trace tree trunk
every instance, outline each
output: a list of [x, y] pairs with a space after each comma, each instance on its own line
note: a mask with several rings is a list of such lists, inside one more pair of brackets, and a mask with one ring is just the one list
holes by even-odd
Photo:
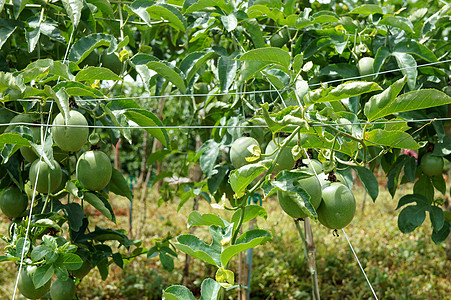
[[305, 235], [308, 253], [308, 264], [312, 278], [312, 284], [313, 282], [312, 291], [312, 299], [315, 300], [320, 300], [319, 285], [318, 283], [317, 272], [315, 256], [315, 245], [313, 240], [313, 236], [309, 220], [309, 218], [305, 218], [304, 223]]

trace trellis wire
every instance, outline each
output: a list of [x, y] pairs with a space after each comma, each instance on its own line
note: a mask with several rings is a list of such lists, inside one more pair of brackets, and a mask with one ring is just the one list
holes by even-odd
[[368, 284], [372, 292], [375, 299], [378, 300], [377, 294], [375, 292], [364, 270], [352, 245], [344, 229], [345, 228], [342, 228], [342, 232], [343, 232], [348, 243], [357, 262]]
[[[181, 97], [204, 96], [215, 96], [236, 95], [259, 94], [275, 92], [284, 92], [289, 89], [282, 90], [278, 90], [270, 89], [271, 90], [251, 91], [246, 91], [240, 92], [238, 91], [230, 93], [226, 92], [222, 93], [206, 94], [179, 94], [157, 95], [136, 96], [122, 97], [100, 98], [93, 98], [77, 99], [76, 102], [92, 102], [105, 100], [108, 101], [135, 99], [151, 99], [168, 98]], [[339, 79], [331, 80], [319, 83], [310, 84], [307, 86], [313, 87], [350, 80], [360, 79], [394, 72], [401, 71], [409, 69], [420, 68], [439, 64], [451, 62], [451, 59], [444, 60], [435, 62], [427, 63], [409, 67], [400, 68], [377, 72], [362, 76], [357, 76]], [[38, 101], [38, 99], [17, 99], [17, 101], [22, 102], [29, 102]]]
[[[202, 125], [174, 126], [170, 125], [158, 126], [116, 126], [94, 125], [82, 125], [70, 124], [66, 125], [48, 124], [41, 124], [21, 122], [15, 123], [6, 123], [0, 124], [0, 127], [5, 126], [20, 126], [43, 127], [49, 128], [54, 127], [72, 127], [85, 128], [108, 129], [176, 129], [180, 130], [189, 129], [225, 129], [229, 128], [233, 129], [238, 128], [268, 128], [268, 125]], [[451, 121], [451, 117], [446, 117], [442, 118], [421, 119], [407, 120], [386, 121], [374, 122], [362, 122], [338, 124], [327, 123], [315, 124], [310, 125], [310, 127], [323, 127], [336, 126], [340, 127], [344, 126], [361, 125], [395, 124], [404, 123], [412, 123], [442, 121]]]

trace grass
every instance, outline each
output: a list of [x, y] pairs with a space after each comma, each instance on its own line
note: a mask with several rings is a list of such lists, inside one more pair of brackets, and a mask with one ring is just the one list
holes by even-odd
[[[400, 195], [410, 192], [411, 187], [399, 189], [394, 200], [382, 185], [378, 200], [374, 204], [368, 197], [364, 214], [361, 213], [363, 189], [357, 186], [353, 189], [358, 205], [357, 214], [353, 221], [345, 230], [379, 298], [388, 299], [445, 299], [451, 294], [451, 262], [445, 259], [445, 245], [435, 245], [430, 238], [431, 228], [428, 217], [422, 227], [409, 234], [402, 234], [397, 227], [397, 217], [398, 211], [394, 211]], [[279, 207], [276, 199], [268, 199], [262, 204], [268, 212], [268, 220], [258, 219], [257, 226], [271, 231], [274, 241], [254, 249], [251, 291], [251, 299], [311, 299], [310, 278], [303, 255], [302, 244], [294, 223]], [[164, 271], [158, 259], [139, 257], [121, 269], [115, 265], [111, 266], [108, 279], [103, 283], [97, 270], [93, 271], [77, 285], [79, 299], [161, 299], [161, 290], [172, 284], [181, 284], [185, 255], [180, 252], [173, 272]], [[331, 231], [312, 221], [312, 227], [316, 249], [316, 259], [321, 298], [326, 299], [363, 299], [372, 298], [372, 294], [343, 234], [336, 238]], [[175, 236], [189, 232], [185, 224], [193, 202], [188, 202], [179, 213], [175, 212], [178, 203], [166, 203], [158, 208], [156, 192], [151, 191], [145, 207], [143, 203], [134, 202], [133, 239], [142, 239], [145, 247], [153, 247], [152, 238], [165, 237], [168, 232]], [[128, 201], [122, 198], [113, 198], [112, 204], [117, 214], [117, 225], [113, 224], [101, 216], [92, 216], [98, 226], [128, 229]], [[0, 263], [0, 299], [11, 299], [16, 273], [13, 263]], [[194, 259], [189, 279], [189, 286], [196, 294], [203, 279], [214, 276], [215, 268]], [[200, 212], [221, 213], [225, 218], [231, 214], [212, 208], [204, 200], [199, 207]], [[196, 228], [196, 235], [205, 241], [209, 241], [208, 228]], [[0, 233], [6, 233], [8, 220], [1, 216]], [[226, 294], [229, 299], [237, 299], [236, 289]], [[237, 271], [236, 259], [231, 265], [232, 270]], [[5, 247], [4, 242], [0, 242], [0, 247]], [[146, 207], [145, 220], [143, 213]]]

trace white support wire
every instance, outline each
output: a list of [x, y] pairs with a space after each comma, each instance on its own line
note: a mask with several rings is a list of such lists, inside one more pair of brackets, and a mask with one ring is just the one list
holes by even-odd
[[372, 292], [375, 299], [378, 300], [377, 294], [375, 292], [368, 278], [364, 269], [361, 264], [353, 247], [344, 229], [345, 228], [342, 228], [342, 232], [343, 232], [348, 243], [357, 262], [368, 284]]
[[[66, 125], [48, 124], [41, 124], [21, 122], [15, 123], [6, 123], [0, 124], [0, 127], [5, 126], [18, 126], [41, 127], [51, 128], [52, 127], [71, 127], [86, 128], [109, 129], [175, 129], [179, 130], [192, 129], [222, 129], [233, 128], [231, 129], [240, 128], [268, 128], [268, 125], [195, 125], [177, 126], [173, 125], [153, 126], [114, 126], [92, 125], [80, 125], [70, 124]], [[368, 125], [391, 124], [407, 123], [412, 122], [416, 123], [421, 122], [450, 121], [451, 121], [451, 117], [447, 117], [445, 118], [417, 119], [411, 120], [382, 121], [380, 122], [359, 122], [355, 123], [333, 124], [329, 123], [313, 124], [309, 126], [311, 127], [345, 126], [358, 125]]]

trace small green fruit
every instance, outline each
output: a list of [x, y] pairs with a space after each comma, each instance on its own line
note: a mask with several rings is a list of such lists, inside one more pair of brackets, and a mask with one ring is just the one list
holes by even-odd
[[50, 289], [50, 293], [51, 297], [52, 300], [72, 300], [75, 296], [76, 291], [76, 287], [75, 284], [73, 280], [69, 278], [68, 280], [64, 281], [63, 281], [59, 279], [55, 280]]
[[365, 57], [361, 59], [360, 59], [358, 63], [358, 69], [361, 77], [362, 76], [363, 76], [362, 80], [366, 80], [369, 81], [374, 80], [374, 75], [370, 76], [367, 76], [375, 73], [374, 72], [374, 59], [370, 57]]
[[443, 157], [438, 156], [434, 155], [430, 152], [426, 152], [422, 157], [420, 163], [420, 167], [424, 174], [428, 175], [429, 176], [434, 176], [439, 175], [443, 172], [444, 162]]
[[318, 219], [321, 224], [331, 229], [341, 229], [348, 225], [352, 220], [355, 214], [356, 208], [356, 202], [353, 194], [348, 187], [341, 183], [334, 182], [323, 187], [322, 192], [322, 201], [317, 210]]
[[[30, 169], [29, 177], [32, 189], [36, 183], [36, 191], [46, 194], [50, 192], [51, 193], [56, 191], [61, 183], [62, 177], [62, 171], [60, 166], [57, 161], [53, 160], [52, 165], [53, 165], [53, 169], [44, 161], [38, 159], [33, 162]], [[35, 182], [37, 178], [37, 183]]]
[[[291, 152], [292, 148], [296, 143], [296, 141], [292, 140], [289, 145], [280, 150], [281, 152], [274, 168], [273, 172], [277, 173], [283, 170], [290, 170], [294, 168], [295, 162], [293, 156]], [[273, 139], [268, 144], [265, 150], [265, 155], [272, 154], [266, 158], [269, 159], [275, 159], [278, 154], [277, 148], [278, 148]], [[278, 138], [277, 140], [279, 144], [283, 142], [283, 138]]]
[[[71, 110], [69, 114], [70, 114], [70, 118], [68, 124], [66, 124], [64, 117], [61, 113], [57, 115], [53, 122], [52, 133], [53, 139], [60, 149], [70, 152], [75, 152], [80, 150], [86, 143], [88, 138], [89, 132], [88, 123], [85, 117], [81, 113], [77, 111]], [[65, 127], [66, 125], [75, 126], [87, 126], [85, 127]]]
[[261, 152], [259, 143], [254, 138], [250, 137], [240, 137], [232, 143], [230, 151], [230, 157], [232, 165], [237, 169], [243, 166], [251, 163], [255, 163], [257, 160], [253, 161], [249, 161], [245, 159], [255, 156], [248, 149], [256, 149]]
[[10, 187], [3, 191], [3, 192], [0, 196], [0, 207], [2, 211], [7, 217], [14, 218], [21, 216], [26, 209], [28, 205], [28, 200], [27, 196], [23, 193], [16, 187]]
[[18, 288], [22, 295], [27, 298], [32, 299], [37, 299], [41, 298], [48, 292], [50, 288], [51, 282], [50, 280], [42, 286], [38, 288], [36, 288], [32, 280], [32, 277], [37, 268], [36, 266], [29, 266], [21, 270], [19, 277], [18, 284]]
[[76, 170], [76, 174], [77, 178], [82, 185], [86, 188], [90, 190], [96, 191], [101, 190], [107, 186], [110, 181], [112, 174], [112, 166], [109, 157], [104, 153], [100, 151], [87, 151], [81, 155], [77, 163]]

